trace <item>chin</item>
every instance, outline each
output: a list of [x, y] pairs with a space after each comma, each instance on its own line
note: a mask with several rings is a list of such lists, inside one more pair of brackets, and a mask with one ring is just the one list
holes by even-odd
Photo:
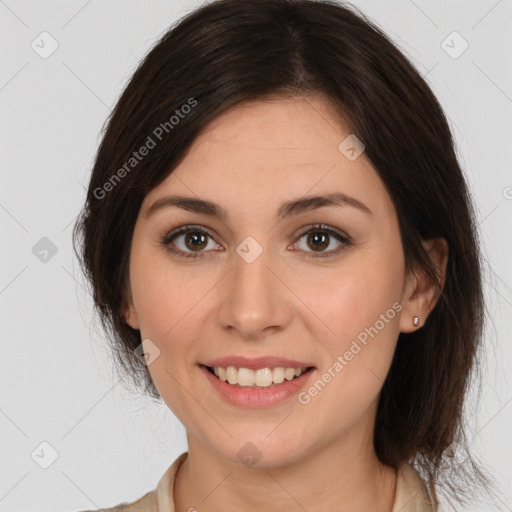
[[273, 468], [285, 466], [307, 455], [308, 451], [307, 441], [296, 433], [285, 429], [278, 432], [280, 428], [275, 421], [272, 426], [264, 425], [258, 428], [253, 427], [249, 429], [241, 427], [240, 429], [228, 429], [233, 437], [222, 436], [222, 440], [216, 439], [207, 441], [213, 451], [230, 462], [248, 467]]

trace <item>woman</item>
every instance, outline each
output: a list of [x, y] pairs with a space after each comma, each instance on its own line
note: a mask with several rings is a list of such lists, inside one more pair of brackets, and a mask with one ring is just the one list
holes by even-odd
[[[161, 397], [187, 430], [188, 450], [172, 463], [155, 488], [138, 501], [109, 510], [186, 511], [251, 510], [364, 511], [437, 511], [439, 490], [463, 504], [467, 489], [456, 484], [459, 476], [471, 477], [478, 485], [488, 482], [466, 450], [462, 412], [465, 394], [481, 338], [483, 301], [479, 250], [471, 201], [454, 149], [450, 129], [435, 96], [408, 60], [374, 24], [355, 10], [335, 2], [306, 0], [219, 0], [194, 11], [164, 35], [139, 66], [112, 113], [96, 158], [83, 211], [75, 228], [76, 250], [93, 290], [95, 302], [123, 371], [153, 397]], [[462, 450], [466, 464], [454, 463]]]

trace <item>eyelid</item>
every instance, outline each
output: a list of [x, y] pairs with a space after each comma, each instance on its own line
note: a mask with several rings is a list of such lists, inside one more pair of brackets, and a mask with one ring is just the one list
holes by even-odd
[[315, 230], [322, 231], [335, 234], [347, 240], [347, 241], [351, 241], [351, 237], [344, 232], [336, 228], [326, 224], [321, 223], [318, 223], [307, 226], [301, 230], [297, 236], [300, 239], [303, 235]]

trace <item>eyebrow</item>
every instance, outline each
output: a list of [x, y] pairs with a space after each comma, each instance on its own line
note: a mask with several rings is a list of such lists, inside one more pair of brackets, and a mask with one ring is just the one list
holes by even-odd
[[[339, 192], [316, 196], [307, 196], [294, 200], [288, 201], [282, 204], [278, 210], [276, 216], [279, 220], [326, 206], [350, 206], [370, 215], [373, 215], [370, 209], [363, 203], [357, 199]], [[167, 207], [177, 207], [190, 212], [202, 214], [218, 218], [223, 221], [227, 221], [229, 217], [228, 212], [220, 206], [211, 201], [188, 196], [170, 195], [157, 200], [146, 211], [146, 220], [157, 212]]]

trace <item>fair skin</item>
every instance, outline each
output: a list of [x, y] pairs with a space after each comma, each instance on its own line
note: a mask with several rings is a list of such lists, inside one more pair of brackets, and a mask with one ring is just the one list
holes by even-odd
[[[380, 389], [389, 369], [399, 333], [420, 329], [438, 299], [438, 288], [421, 272], [406, 276], [397, 215], [386, 189], [364, 153], [352, 162], [337, 147], [351, 133], [339, 124], [326, 100], [316, 96], [249, 102], [218, 116], [196, 139], [184, 159], [169, 176], [145, 197], [135, 226], [130, 257], [130, 282], [125, 320], [159, 348], [160, 354], [148, 368], [163, 400], [186, 428], [189, 456], [179, 471], [175, 486], [176, 512], [183, 512], [195, 507], [198, 512], [225, 510], [285, 511], [391, 512], [395, 495], [396, 471], [378, 461], [373, 446], [373, 431]], [[200, 370], [199, 363], [225, 356], [279, 356], [312, 363], [314, 375], [307, 381], [313, 384], [367, 327], [373, 326], [397, 302], [401, 308], [308, 404], [299, 403], [296, 396], [266, 408], [246, 408], [227, 403]], [[322, 207], [277, 220], [276, 213], [282, 202], [340, 191], [369, 207], [371, 214], [348, 205]], [[171, 194], [210, 200], [229, 212], [227, 220], [173, 206], [159, 209], [147, 218], [146, 211], [154, 202]], [[182, 233], [169, 245], [198, 258], [183, 258], [166, 250], [159, 241], [174, 228], [188, 224], [206, 229], [209, 235], [199, 251]], [[314, 235], [303, 235], [311, 226], [321, 223], [349, 236], [353, 243], [334, 255], [341, 243], [330, 234], [324, 249], [315, 249]], [[448, 251], [443, 239], [424, 244], [437, 266], [444, 273]], [[235, 251], [248, 235], [262, 247], [262, 253], [250, 264]], [[257, 447], [262, 457], [251, 467], [242, 464], [237, 452], [249, 443]], [[331, 252], [331, 257], [317, 258], [307, 256]], [[422, 319], [419, 327], [412, 324], [413, 315]]]

